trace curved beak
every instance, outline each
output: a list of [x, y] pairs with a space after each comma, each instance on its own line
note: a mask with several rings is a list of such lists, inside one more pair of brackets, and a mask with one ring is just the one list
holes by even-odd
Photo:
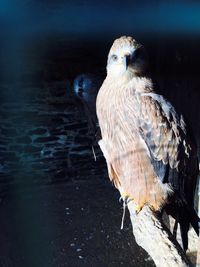
[[129, 65], [131, 60], [130, 55], [124, 55], [123, 60], [123, 65], [124, 65], [126, 69], [126, 71]]

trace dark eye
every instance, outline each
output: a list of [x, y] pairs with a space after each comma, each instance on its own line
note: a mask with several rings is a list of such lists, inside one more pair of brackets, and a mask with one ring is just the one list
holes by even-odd
[[113, 54], [111, 57], [111, 58], [113, 61], [117, 61], [118, 59], [117, 55]]

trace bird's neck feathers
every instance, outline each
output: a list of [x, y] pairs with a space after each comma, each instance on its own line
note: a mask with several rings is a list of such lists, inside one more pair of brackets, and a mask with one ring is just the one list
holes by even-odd
[[126, 90], [126, 88], [129, 89], [131, 88], [132, 91], [136, 93], [147, 93], [154, 92], [153, 85], [153, 83], [151, 79], [147, 77], [142, 77], [126, 75], [121, 76], [113, 76], [108, 74], [105, 81], [110, 85], [113, 90]]

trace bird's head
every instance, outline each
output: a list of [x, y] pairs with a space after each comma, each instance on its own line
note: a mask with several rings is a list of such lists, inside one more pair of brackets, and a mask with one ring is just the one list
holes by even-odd
[[81, 101], [86, 103], [91, 102], [96, 102], [96, 96], [101, 85], [103, 80], [101, 76], [94, 74], [89, 73], [87, 74], [81, 74], [76, 77], [73, 83], [73, 89], [74, 93]]
[[94, 80], [95, 79], [92, 75], [88, 74], [81, 74], [76, 77], [73, 84], [73, 89], [76, 96], [83, 101], [87, 102], [94, 98], [95, 92], [93, 92], [94, 90], [94, 84], [93, 86]]
[[148, 61], [146, 52], [143, 46], [135, 41], [132, 37], [127, 36], [123, 36], [115, 40], [111, 48], [108, 56], [107, 67], [107, 71], [108, 75], [122, 77], [122, 76], [131, 78], [134, 77], [143, 75], [146, 72]]

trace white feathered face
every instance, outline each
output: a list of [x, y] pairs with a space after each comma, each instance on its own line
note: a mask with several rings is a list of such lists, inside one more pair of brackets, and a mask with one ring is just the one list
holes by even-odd
[[107, 73], [110, 74], [114, 76], [119, 76], [126, 75], [137, 76], [141, 75], [145, 72], [147, 64], [147, 55], [142, 45], [138, 44], [132, 37], [128, 37], [124, 36], [120, 38], [115, 40], [111, 48], [108, 56], [107, 67]]

